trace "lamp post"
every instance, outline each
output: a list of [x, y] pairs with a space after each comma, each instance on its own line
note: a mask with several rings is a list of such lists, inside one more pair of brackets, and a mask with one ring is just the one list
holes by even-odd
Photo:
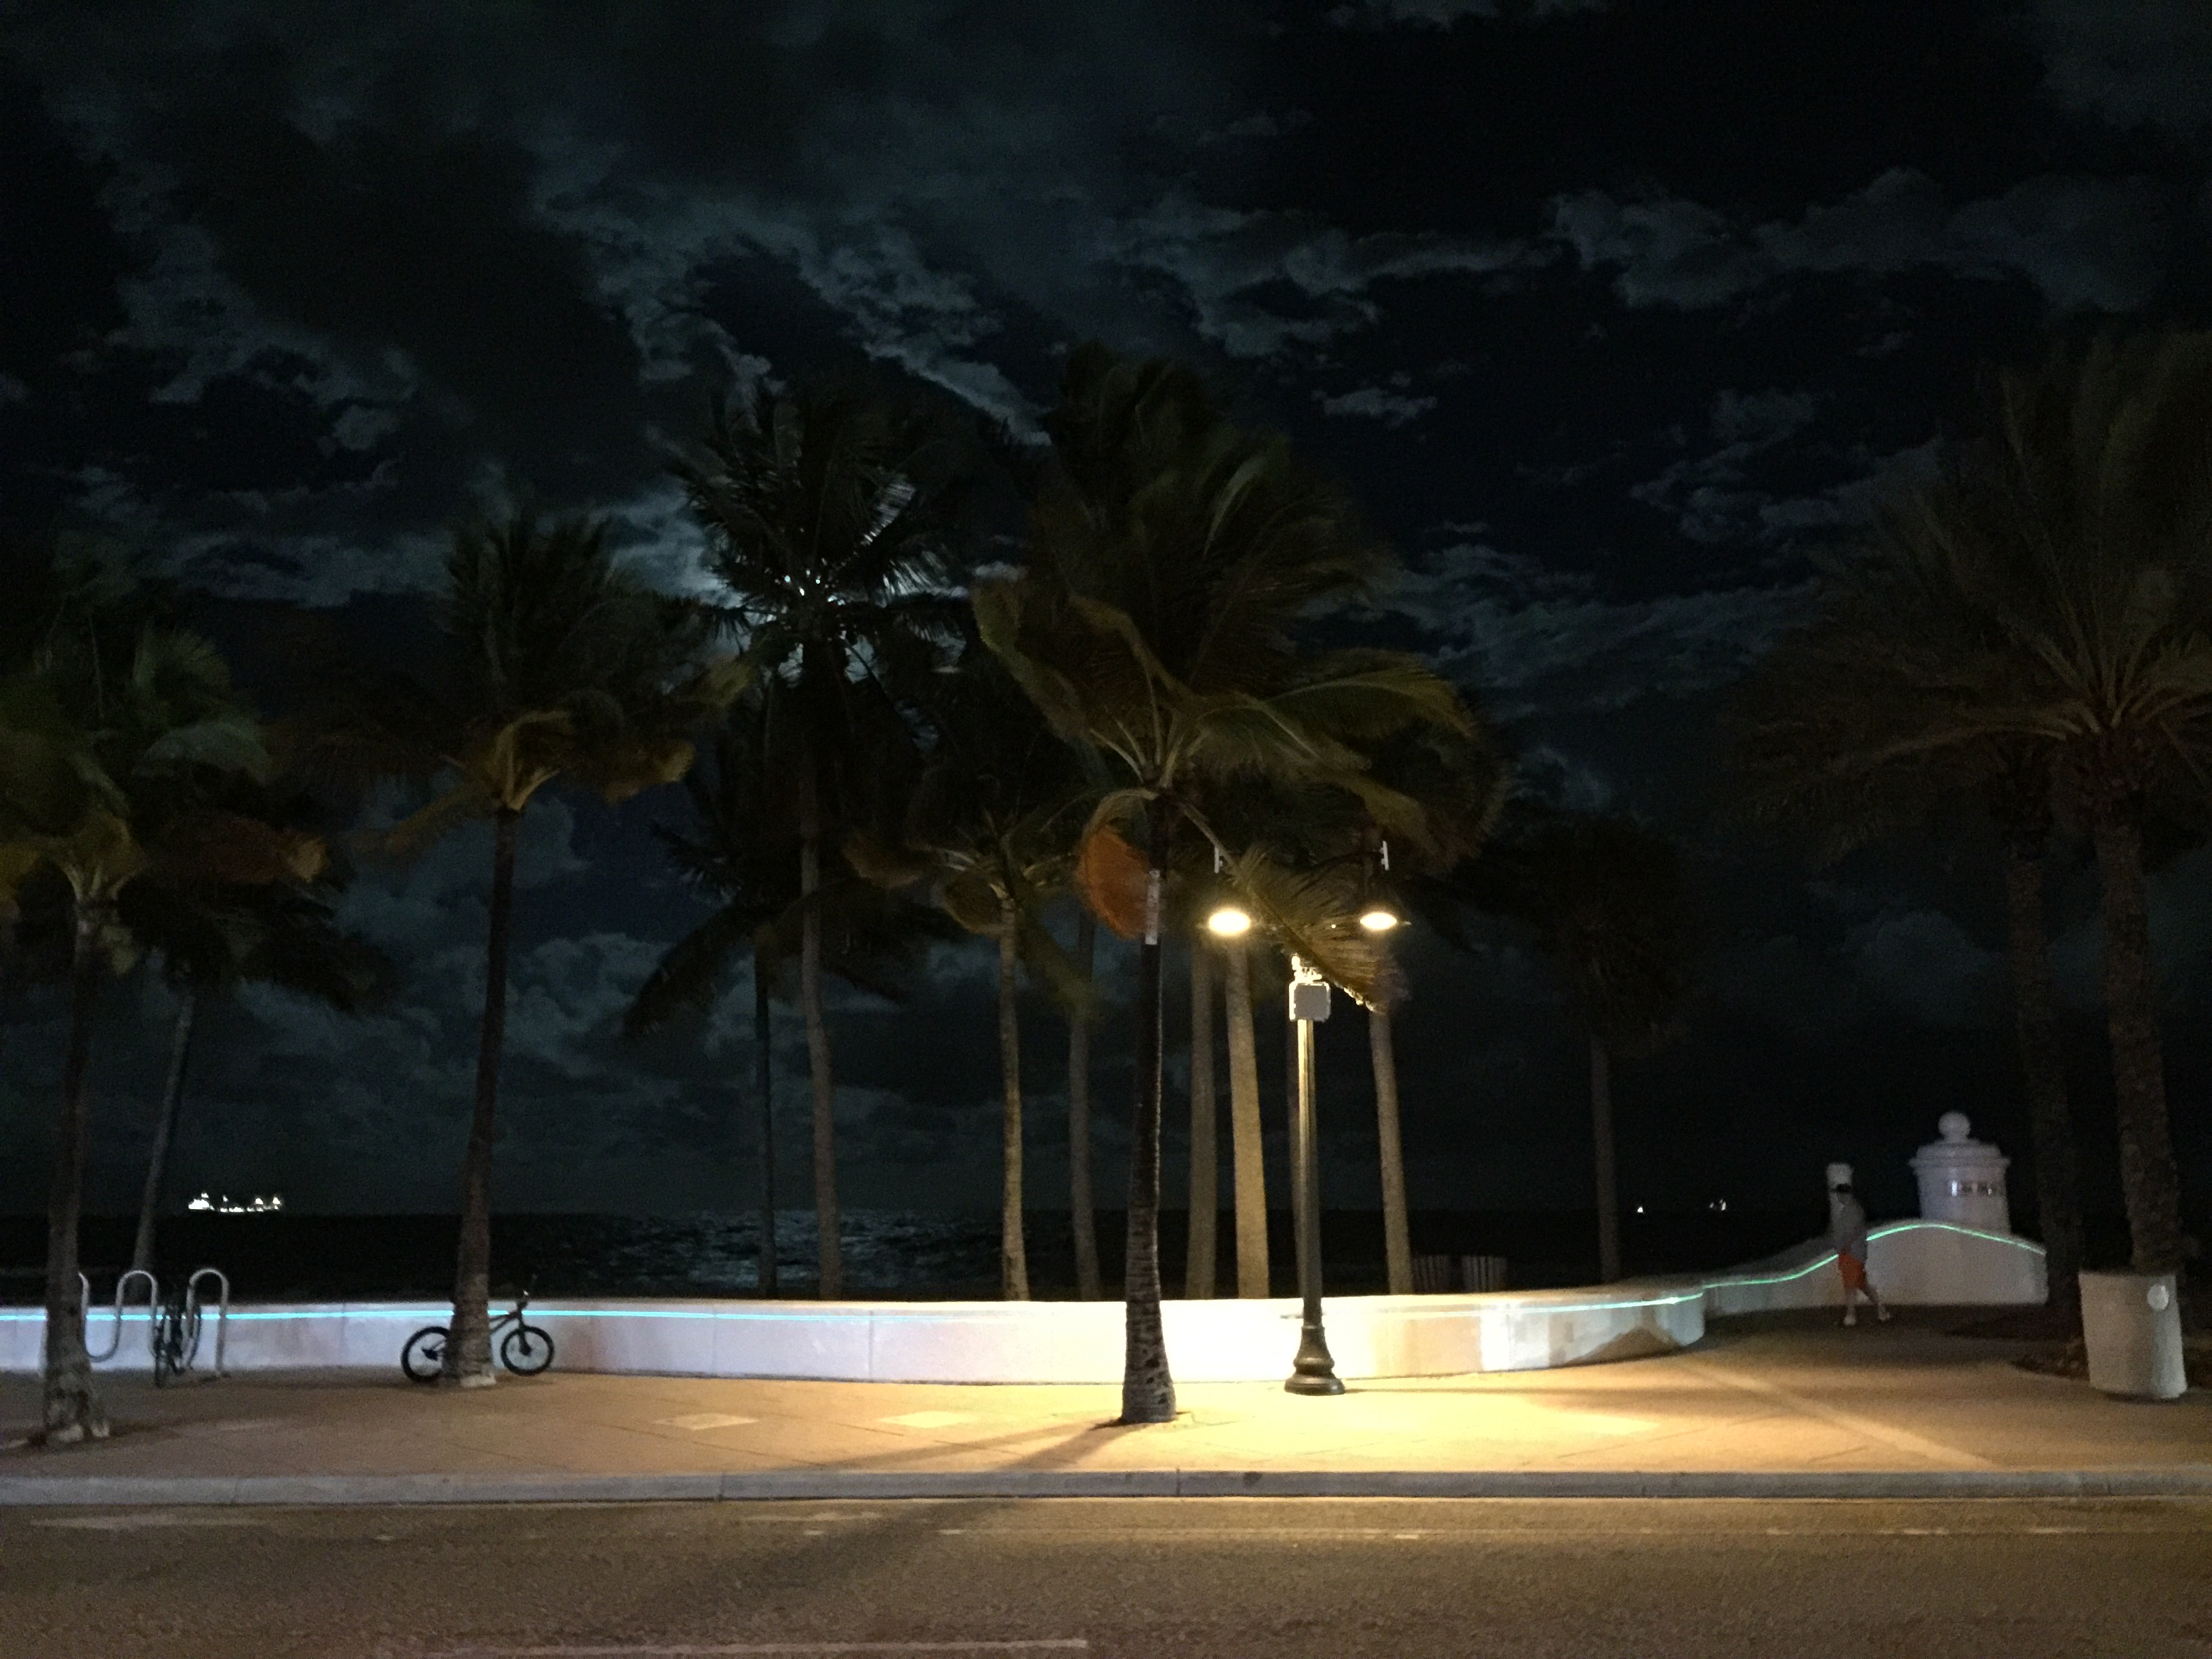
[[[1320, 1180], [1316, 1100], [1315, 1024], [1330, 1015], [1330, 984], [1317, 969], [1294, 955], [1287, 1007], [1294, 1034], [1295, 1104], [1291, 1117], [1293, 1209], [1298, 1288], [1302, 1304], [1300, 1340], [1285, 1390], [1300, 1395], [1335, 1395], [1346, 1392], [1327, 1345], [1323, 1319]], [[1358, 908], [1334, 926], [1352, 921], [1370, 934], [1381, 934], [1400, 926], [1401, 918], [1387, 897], [1375, 888], [1371, 875], [1363, 874]], [[1253, 915], [1234, 902], [1224, 902], [1207, 916], [1208, 930], [1226, 940], [1240, 938], [1254, 927]], [[1381, 868], [1389, 870], [1387, 842], [1380, 849]]]
[[1297, 1096], [1292, 1126], [1294, 1211], [1298, 1284], [1302, 1301], [1301, 1334], [1291, 1375], [1285, 1382], [1286, 1391], [1299, 1395], [1333, 1395], [1345, 1392], [1327, 1345], [1322, 1317], [1320, 1191], [1315, 1102], [1315, 1024], [1328, 1018], [1330, 1000], [1328, 981], [1306, 963], [1293, 957], [1288, 1010], [1296, 1031]]

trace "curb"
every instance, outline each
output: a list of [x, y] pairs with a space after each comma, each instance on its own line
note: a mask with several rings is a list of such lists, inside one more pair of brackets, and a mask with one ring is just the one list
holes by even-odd
[[0, 1508], [241, 1505], [327, 1506], [464, 1504], [1111, 1498], [1223, 1498], [1909, 1499], [2212, 1498], [2212, 1464], [2136, 1469], [1741, 1472], [1090, 1470], [948, 1472], [808, 1471], [687, 1475], [0, 1476]]

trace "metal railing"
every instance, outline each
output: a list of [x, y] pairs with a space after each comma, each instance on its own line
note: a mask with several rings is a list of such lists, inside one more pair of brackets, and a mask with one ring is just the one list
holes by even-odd
[[118, 1277], [113, 1295], [112, 1338], [104, 1349], [93, 1350], [90, 1335], [91, 1301], [89, 1275], [79, 1271], [80, 1298], [88, 1358], [96, 1364], [112, 1360], [122, 1349], [125, 1333], [126, 1291], [135, 1280], [143, 1279], [149, 1287], [146, 1304], [148, 1349], [158, 1381], [191, 1370], [197, 1360], [202, 1328], [202, 1281], [212, 1279], [216, 1285], [216, 1333], [213, 1376], [219, 1379], [226, 1376], [227, 1330], [230, 1287], [226, 1273], [208, 1265], [193, 1271], [173, 1305], [163, 1299], [157, 1277], [146, 1268], [130, 1268]]
[[87, 1357], [95, 1363], [103, 1363], [115, 1357], [122, 1346], [125, 1311], [124, 1304], [126, 1287], [135, 1279], [143, 1279], [149, 1287], [147, 1304], [149, 1349], [151, 1353], [161, 1297], [158, 1281], [150, 1271], [132, 1267], [118, 1276], [114, 1288], [112, 1337], [104, 1352], [92, 1352], [90, 1336], [91, 1299], [88, 1276], [81, 1270], [78, 1274], [81, 1289], [80, 1308], [83, 1310]]
[[219, 1380], [226, 1376], [225, 1356], [227, 1340], [227, 1322], [230, 1289], [227, 1275], [211, 1265], [197, 1269], [187, 1280], [186, 1302], [191, 1340], [191, 1352], [185, 1355], [180, 1370], [189, 1370], [197, 1356], [200, 1324], [198, 1285], [203, 1279], [214, 1278], [219, 1287], [214, 1376]]

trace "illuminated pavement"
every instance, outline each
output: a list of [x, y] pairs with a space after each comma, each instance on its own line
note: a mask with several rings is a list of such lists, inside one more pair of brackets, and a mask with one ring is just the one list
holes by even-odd
[[1969, 1504], [1187, 1499], [399, 1509], [0, 1512], [0, 1655], [8, 1659], [226, 1659], [283, 1655], [425, 1659], [441, 1655], [925, 1655], [1090, 1659], [1431, 1659], [1796, 1655], [2178, 1659], [2212, 1653], [2212, 1504], [2191, 1500]]
[[[2015, 1344], [1946, 1335], [1932, 1313], [1844, 1332], [1812, 1314], [1728, 1322], [1693, 1352], [1571, 1370], [1359, 1384], [1341, 1399], [1297, 1399], [1266, 1384], [1188, 1386], [1176, 1425], [1136, 1431], [1108, 1426], [1118, 1393], [1102, 1386], [957, 1387], [561, 1375], [459, 1393], [357, 1375], [259, 1375], [161, 1391], [118, 1379], [105, 1384], [118, 1434], [105, 1445], [46, 1452], [19, 1447], [0, 1454], [0, 1498], [34, 1477], [49, 1499], [88, 1476], [198, 1478], [447, 1476], [461, 1480], [959, 1473], [1100, 1477], [1115, 1471], [1334, 1472], [1346, 1476], [1431, 1472], [1704, 1472], [1773, 1475], [1895, 1471], [1938, 1477], [2011, 1471], [2191, 1470], [2212, 1490], [2212, 1396], [2201, 1390], [2164, 1406], [2109, 1401], [2078, 1382], [2027, 1374], [2009, 1364]], [[35, 1380], [16, 1375], [0, 1382], [0, 1424], [18, 1438], [35, 1416]]]

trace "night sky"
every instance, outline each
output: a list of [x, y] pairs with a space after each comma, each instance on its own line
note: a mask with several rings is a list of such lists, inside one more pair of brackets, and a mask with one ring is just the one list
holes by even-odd
[[[872, 364], [1034, 432], [1067, 349], [1085, 339], [1181, 356], [1350, 489], [1409, 570], [1360, 626], [1429, 653], [1510, 732], [1526, 787], [1571, 805], [1632, 810], [1686, 842], [1698, 904], [1697, 990], [1680, 1042], [1618, 1073], [1626, 1203], [1802, 1205], [1829, 1158], [1854, 1159], [1877, 1212], [1910, 1207], [1905, 1159], [1950, 1106], [2023, 1152], [1994, 860], [1975, 840], [1900, 845], [1825, 871], [1718, 823], [1717, 700], [1802, 605], [1814, 553], [1967, 416], [1981, 367], [2034, 357], [2049, 331], [2212, 320], [2212, 8], [2197, 0], [2037, 2], [1387, 0], [1247, 8], [1208, 0], [743, 4], [0, 4], [0, 521], [94, 532], [147, 551], [259, 689], [284, 614], [304, 606], [358, 651], [418, 651], [451, 523], [515, 491], [609, 514], [622, 546], [671, 589], [692, 582], [697, 549], [661, 447], [700, 433], [715, 387]], [[647, 825], [683, 813], [672, 791], [623, 807], [543, 798], [526, 820], [498, 1193], [507, 1208], [689, 1211], [750, 1203], [746, 984], [706, 1028], [629, 1046], [616, 1023], [659, 952], [700, 914], [659, 862]], [[474, 1056], [489, 830], [355, 884], [344, 915], [403, 963], [405, 988], [388, 1012], [356, 1020], [252, 988], [204, 1017], [177, 1179], [331, 1210], [441, 1209], [453, 1202]], [[1414, 1205], [1468, 1208], [1586, 1204], [1589, 1143], [1581, 1053], [1544, 968], [1502, 934], [1470, 957], [1416, 939], [1400, 1044]], [[901, 1006], [838, 993], [842, 1170], [849, 1204], [988, 1209], [998, 1179], [991, 957], [984, 945], [939, 948]], [[2196, 852], [2154, 885], [2176, 1124], [2198, 1230], [2212, 1212], [2211, 854]], [[96, 1077], [95, 1209], [129, 1202], [160, 1076], [169, 998], [144, 972], [111, 996]], [[2054, 915], [2093, 1209], [2116, 1209], [2087, 861], [2063, 849]], [[0, 1210], [37, 1206], [61, 1043], [56, 1001], [13, 1004], [0, 1034]], [[1322, 1030], [1332, 1203], [1377, 1202], [1360, 1017]], [[1064, 1194], [1060, 1028], [1037, 1003], [1029, 1026], [1033, 1203]], [[1101, 1039], [1102, 1199], [1118, 1202], [1127, 1033]], [[804, 1045], [788, 1012], [779, 1039], [787, 1151], [804, 1142]]]

